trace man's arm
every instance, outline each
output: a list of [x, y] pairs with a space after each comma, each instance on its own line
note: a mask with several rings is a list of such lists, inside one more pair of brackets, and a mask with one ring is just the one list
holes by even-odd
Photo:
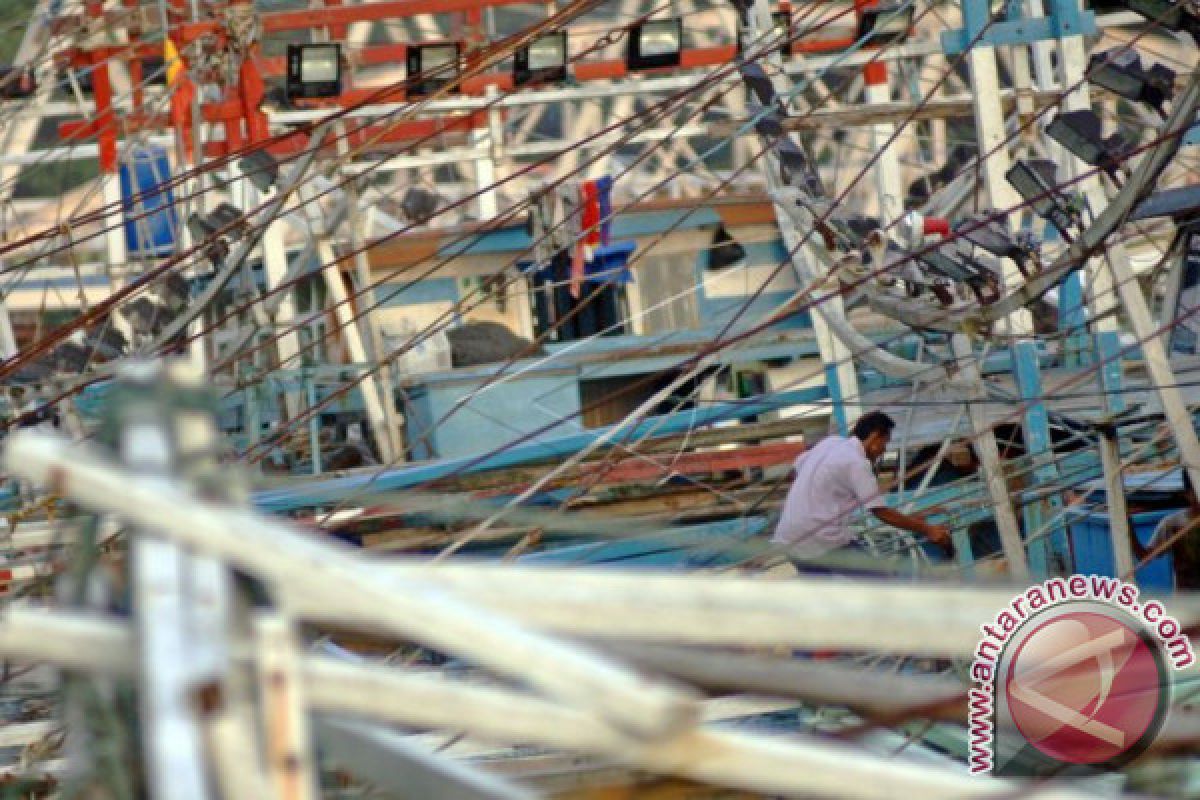
[[1131, 517], [1127, 517], [1127, 522], [1133, 554], [1136, 561], [1141, 562], [1146, 560], [1148, 555], [1159, 540], [1159, 533], [1162, 528], [1162, 523], [1160, 522], [1151, 538], [1151, 547], [1147, 547], [1142, 545], [1137, 535], [1135, 527]]
[[880, 506], [871, 509], [872, 513], [880, 520], [886, 524], [922, 535], [934, 543], [939, 545], [948, 550], [952, 547], [950, 529], [946, 526], [929, 523], [926, 519], [920, 516], [906, 514], [890, 507]]

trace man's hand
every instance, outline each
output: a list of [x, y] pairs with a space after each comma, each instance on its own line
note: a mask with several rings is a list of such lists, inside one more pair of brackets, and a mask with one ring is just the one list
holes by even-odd
[[944, 525], [926, 523], [925, 528], [925, 534], [933, 543], [944, 545], [951, 541], [951, 532], [949, 527]]
[[927, 523], [925, 527], [925, 534], [930, 541], [940, 546], [950, 555], [954, 555], [954, 550], [950, 528], [944, 525], [932, 524]]

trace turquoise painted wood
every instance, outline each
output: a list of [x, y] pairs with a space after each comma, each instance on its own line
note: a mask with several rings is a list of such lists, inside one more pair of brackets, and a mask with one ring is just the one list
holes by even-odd
[[[531, 444], [582, 431], [579, 385], [573, 372], [537, 371], [504, 379], [484, 388], [479, 380], [458, 378], [451, 373], [426, 376], [423, 381], [404, 390], [408, 443], [415, 460], [442, 458], [465, 458], [524, 436], [532, 436]], [[566, 419], [562, 425], [555, 426], [556, 421]]]
[[[611, 430], [605, 427], [530, 443], [514, 441], [505, 446], [473, 456], [412, 465], [365, 475], [357, 475], [307, 482], [292, 487], [257, 492], [252, 499], [256, 506], [266, 511], [283, 512], [336, 503], [351, 496], [364, 503], [370, 502], [371, 494], [415, 487], [444, 477], [520, 465], [552, 457], [564, 457], [576, 452]], [[703, 408], [654, 417], [623, 429], [622, 433], [635, 438], [650, 434], [668, 435], [727, 420], [748, 418], [794, 405], [818, 403], [829, 398], [825, 386], [764, 395], [735, 402], [714, 404]], [[562, 427], [552, 426], [546, 429], [561, 432]]]
[[525, 564], [583, 564], [601, 566], [693, 569], [737, 563], [748, 555], [741, 545], [753, 537], [766, 533], [767, 520], [762, 517], [746, 517], [703, 524], [656, 531], [645, 536], [557, 548], [523, 556], [517, 560]]

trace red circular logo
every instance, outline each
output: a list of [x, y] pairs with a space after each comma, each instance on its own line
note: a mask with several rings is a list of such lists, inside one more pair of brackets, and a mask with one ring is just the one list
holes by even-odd
[[1141, 743], [1152, 726], [1160, 723], [1165, 707], [1166, 674], [1161, 660], [1139, 632], [1116, 617], [1096, 612], [1064, 612], [1034, 628], [1016, 650], [1009, 664], [1004, 686], [1013, 721], [1023, 737], [1042, 753], [1062, 763], [1094, 765], [1120, 758]]

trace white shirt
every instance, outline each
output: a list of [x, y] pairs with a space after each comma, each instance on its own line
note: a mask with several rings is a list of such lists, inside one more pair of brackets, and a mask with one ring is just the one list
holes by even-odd
[[794, 462], [795, 478], [786, 498], [772, 541], [792, 545], [791, 551], [799, 555], [818, 555], [847, 544], [854, 539], [848, 525], [851, 514], [858, 508], [871, 509], [885, 505], [870, 462], [866, 456], [862, 441], [857, 438], [832, 435], [820, 441], [815, 447], [800, 454]]

